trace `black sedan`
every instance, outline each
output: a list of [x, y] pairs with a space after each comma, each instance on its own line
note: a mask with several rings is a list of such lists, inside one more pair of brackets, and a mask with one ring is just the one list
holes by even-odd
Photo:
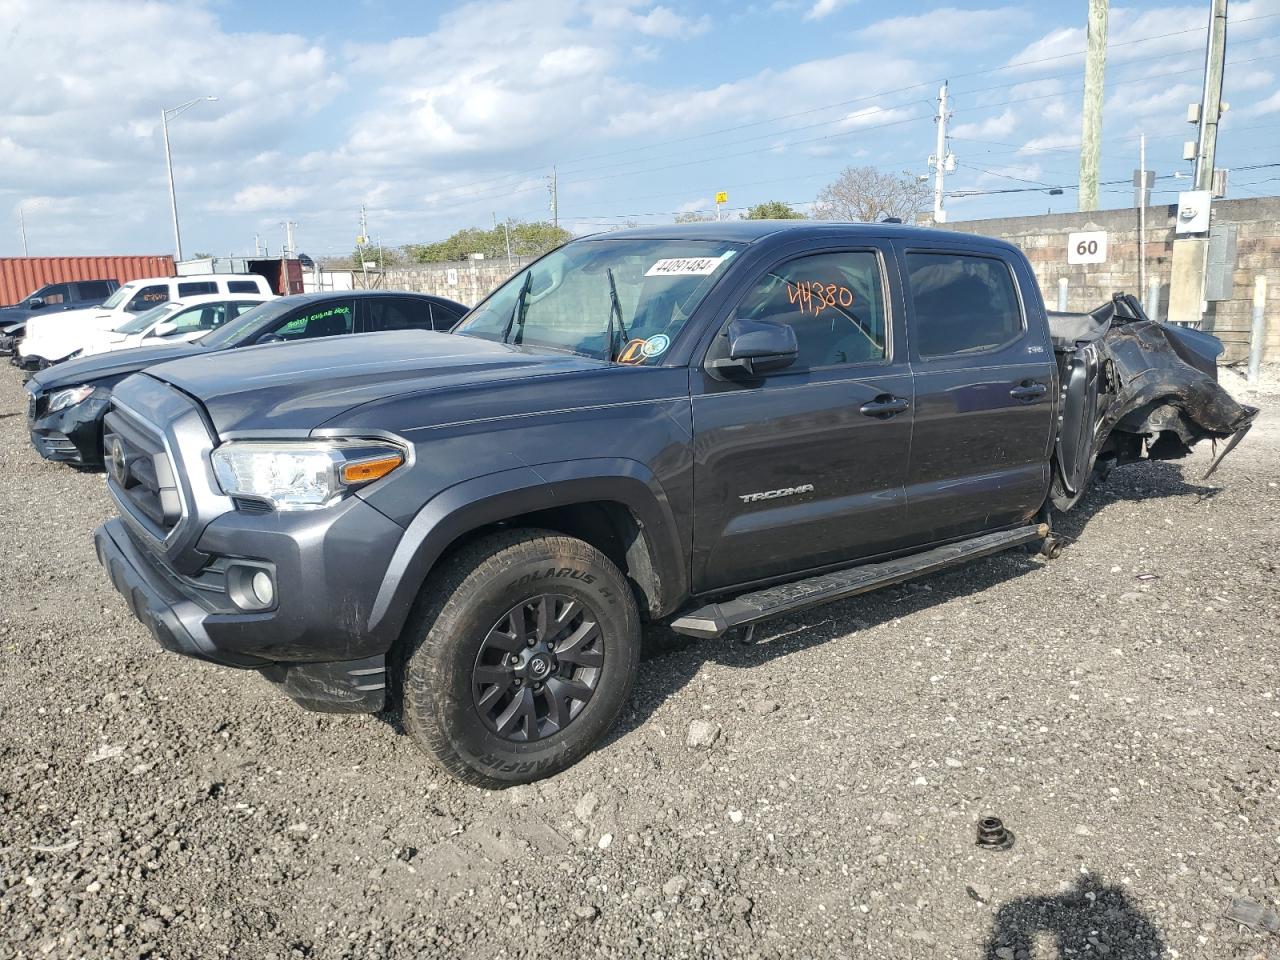
[[393, 330], [450, 330], [469, 308], [442, 297], [390, 291], [349, 291], [288, 296], [265, 302], [194, 342], [127, 349], [65, 362], [37, 373], [27, 384], [28, 398], [27, 416], [31, 441], [43, 458], [96, 468], [103, 463], [102, 436], [103, 418], [115, 384], [153, 364], [211, 352], [263, 344], [283, 343], [323, 337]]

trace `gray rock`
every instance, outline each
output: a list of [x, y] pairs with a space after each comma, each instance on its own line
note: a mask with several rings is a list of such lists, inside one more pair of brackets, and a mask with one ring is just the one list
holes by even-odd
[[686, 739], [686, 745], [692, 749], [711, 749], [721, 737], [721, 729], [720, 725], [708, 720], [699, 719], [693, 721], [688, 728]]

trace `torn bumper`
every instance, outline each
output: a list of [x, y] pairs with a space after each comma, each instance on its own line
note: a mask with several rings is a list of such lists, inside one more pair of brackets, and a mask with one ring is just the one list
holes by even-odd
[[103, 464], [102, 443], [103, 420], [109, 403], [109, 391], [102, 391], [103, 396], [94, 395], [75, 405], [51, 414], [47, 412], [47, 395], [29, 393], [27, 410], [29, 435], [32, 445], [43, 458], [52, 461], [68, 462], [87, 467], [99, 467]]
[[260, 641], [277, 635], [278, 609], [251, 614], [240, 611], [214, 581], [182, 577], [160, 563], [149, 551], [139, 548], [120, 519], [112, 519], [97, 529], [94, 536], [96, 553], [117, 591], [127, 600], [135, 616], [167, 651], [230, 667], [257, 669], [303, 707], [323, 712], [372, 713], [385, 706], [386, 660], [384, 653], [352, 660], [308, 662], [283, 662], [261, 656]]

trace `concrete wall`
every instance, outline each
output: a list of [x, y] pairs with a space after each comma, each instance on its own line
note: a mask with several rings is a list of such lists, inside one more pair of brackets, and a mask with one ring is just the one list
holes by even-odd
[[[498, 259], [426, 264], [410, 267], [388, 269], [377, 284], [377, 288], [405, 290], [442, 296], [474, 307], [490, 292], [515, 273], [532, 262], [532, 258], [514, 257], [509, 264], [505, 257]], [[357, 274], [357, 287], [361, 279]]]
[[[1056, 306], [1059, 277], [1067, 277], [1069, 284], [1068, 310], [1085, 311], [1105, 301], [1116, 291], [1134, 292], [1145, 301], [1146, 290], [1138, 290], [1138, 209], [1128, 209], [956, 222], [941, 225], [948, 229], [1003, 238], [1017, 245], [1030, 258], [1050, 309]], [[1247, 358], [1255, 277], [1262, 273], [1268, 277], [1267, 328], [1265, 362], [1280, 361], [1280, 197], [1222, 200], [1213, 203], [1213, 222], [1238, 224], [1238, 246], [1230, 301], [1209, 302], [1201, 327], [1219, 337], [1225, 344], [1224, 363]], [[1167, 315], [1173, 248], [1176, 205], [1148, 207], [1146, 212], [1147, 276], [1156, 275], [1161, 281], [1160, 304], [1152, 314], [1164, 319]], [[1074, 265], [1067, 264], [1067, 234], [1102, 229], [1108, 232], [1108, 261], [1102, 264]]]

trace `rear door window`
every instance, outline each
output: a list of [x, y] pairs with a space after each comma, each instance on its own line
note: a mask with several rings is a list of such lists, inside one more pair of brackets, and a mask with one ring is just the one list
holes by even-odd
[[169, 286], [165, 284], [155, 284], [141, 287], [127, 304], [124, 309], [129, 312], [140, 312], [154, 307], [169, 300], [170, 296]]
[[111, 286], [107, 281], [97, 280], [93, 281], [82, 281], [77, 284], [79, 300], [101, 300], [107, 298], [112, 292]]
[[740, 302], [735, 315], [738, 319], [766, 320], [784, 323], [793, 327], [799, 348], [797, 362], [782, 373], [841, 365], [884, 361], [888, 350], [886, 314], [879, 255], [873, 251], [847, 251], [804, 256], [766, 270]]
[[230, 293], [259, 293], [264, 292], [256, 281], [248, 280], [232, 280], [227, 282], [227, 291]]
[[260, 305], [262, 301], [236, 301], [230, 304], [230, 313], [228, 319], [232, 319]]
[[347, 334], [353, 332], [354, 299], [343, 299], [315, 304], [295, 314], [283, 324], [277, 327], [271, 332], [282, 339], [288, 341]]
[[917, 353], [923, 358], [983, 353], [1005, 347], [1021, 337], [1024, 326], [1016, 290], [1008, 264], [997, 258], [958, 254], [913, 252], [906, 255], [909, 294], [912, 305], [912, 339]]
[[377, 297], [366, 301], [367, 332], [373, 332], [414, 329], [425, 330], [433, 330], [429, 301], [397, 297]]
[[216, 294], [219, 292], [216, 281], [203, 281], [199, 282], [192, 281], [178, 283], [178, 297], [181, 298], [185, 297]]

